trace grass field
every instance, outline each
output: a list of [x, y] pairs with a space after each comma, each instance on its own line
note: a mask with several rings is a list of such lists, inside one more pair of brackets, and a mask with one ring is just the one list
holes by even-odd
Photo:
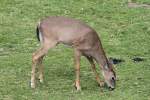
[[[127, 4], [127, 0], [58, 0], [0, 0], [0, 100], [150, 100], [150, 31], [150, 9], [142, 8], [128, 8]], [[37, 83], [37, 89], [31, 89], [29, 85], [30, 80], [31, 64], [31, 60], [32, 52], [36, 50], [39, 46], [39, 42], [37, 41], [35, 32], [35, 28], [39, 19], [43, 18], [50, 15], [67, 16], [82, 20], [89, 24], [91, 26], [98, 32], [101, 37], [102, 42], [108, 57], [111, 57], [125, 60], [126, 61], [116, 65], [116, 70], [118, 79], [116, 88], [114, 91], [110, 91], [105, 88], [102, 88], [103, 92], [101, 92], [95, 80], [89, 64], [83, 56], [81, 63], [81, 83], [82, 91], [78, 92], [74, 89], [73, 84], [75, 78], [73, 62], [73, 52], [71, 48], [67, 48], [63, 45], [60, 45], [55, 48], [50, 50], [44, 61], [45, 71], [45, 80], [44, 84]], [[145, 60], [142, 62], [133, 62], [131, 58], [140, 57]], [[148, 0], [136, 0], [141, 2], [141, 3], [150, 1]], [[97, 68], [100, 73], [98, 66], [97, 67]]]

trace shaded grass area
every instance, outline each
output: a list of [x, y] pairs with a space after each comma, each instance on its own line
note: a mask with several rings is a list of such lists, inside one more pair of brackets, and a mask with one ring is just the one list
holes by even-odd
[[[123, 0], [81, 0], [77, 1], [73, 0], [50, 0], [52, 1], [44, 0], [34, 0], [30, 1], [20, 0], [0, 0], [0, 68], [0, 99], [5, 100], [73, 100], [97, 100], [101, 99], [110, 100], [149, 100], [150, 98], [150, 84], [150, 71], [150, 63], [150, 46], [149, 48], [150, 40], [150, 10], [143, 8], [127, 8], [127, 1]], [[94, 28], [99, 34], [108, 57], [120, 58], [126, 61], [116, 65], [116, 71], [118, 76], [117, 87], [114, 91], [111, 92], [104, 88], [102, 88], [103, 92], [102, 93], [95, 80], [89, 64], [84, 57], [82, 58], [81, 65], [81, 80], [82, 92], [76, 92], [73, 86], [74, 78], [73, 53], [72, 49], [67, 47], [63, 45], [60, 45], [49, 52], [44, 61], [45, 69], [45, 83], [43, 84], [37, 83], [37, 88], [33, 90], [29, 86], [31, 67], [31, 58], [32, 52], [36, 50], [40, 46], [36, 39], [35, 30], [36, 25], [40, 19], [50, 15], [67, 16], [82, 20], [84, 21]], [[143, 62], [135, 63], [131, 59], [135, 57], [141, 57], [145, 59]], [[97, 67], [98, 71], [99, 71], [98, 65]], [[144, 2], [144, 0], [140, 0]]]

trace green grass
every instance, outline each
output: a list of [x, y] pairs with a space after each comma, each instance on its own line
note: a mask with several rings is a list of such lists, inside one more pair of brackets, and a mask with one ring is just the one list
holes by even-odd
[[[127, 0], [59, 0], [0, 0], [0, 81], [0, 100], [150, 100], [150, 45], [150, 10], [145, 8], [127, 8]], [[103, 87], [103, 93], [101, 92], [99, 87], [98, 87], [93, 74], [90, 68], [90, 65], [85, 58], [82, 58], [81, 65], [81, 81], [82, 91], [77, 93], [72, 84], [73, 84], [75, 78], [73, 62], [73, 52], [71, 48], [66, 48], [66, 46], [60, 45], [54, 49], [50, 50], [44, 61], [45, 69], [45, 80], [44, 84], [37, 83], [37, 89], [31, 89], [29, 85], [31, 68], [31, 57], [32, 53], [38, 48], [39, 44], [36, 39], [35, 28], [37, 23], [40, 19], [51, 15], [56, 15], [67, 16], [82, 20], [89, 24], [91, 26], [98, 32], [101, 37], [102, 42], [108, 57], [120, 58], [126, 61], [117, 65], [116, 68], [117, 75], [119, 79], [117, 82], [117, 88], [113, 91], [109, 91]], [[142, 57], [146, 60], [142, 61], [144, 62], [134, 63], [131, 59], [135, 57]], [[139, 0], [142, 2], [148, 1], [150, 0]]]

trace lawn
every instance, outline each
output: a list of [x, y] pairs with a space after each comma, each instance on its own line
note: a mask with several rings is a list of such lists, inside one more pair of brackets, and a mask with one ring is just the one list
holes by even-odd
[[[150, 31], [150, 9], [146, 8], [128, 8], [127, 3], [128, 0], [59, 0], [0, 0], [0, 100], [150, 100]], [[37, 82], [37, 89], [31, 89], [29, 83], [30, 83], [31, 65], [31, 59], [32, 53], [39, 47], [39, 43], [36, 37], [35, 28], [37, 24], [40, 19], [51, 15], [66, 16], [82, 20], [84, 21], [95, 29], [101, 38], [103, 46], [107, 55], [107, 57], [111, 57], [125, 60], [122, 63], [115, 65], [117, 76], [118, 77], [117, 86], [114, 91], [110, 91], [106, 88], [99, 88], [94, 78], [94, 74], [91, 70], [90, 65], [84, 57], [82, 57], [81, 66], [81, 83], [82, 91], [78, 92], [74, 89], [73, 84], [75, 77], [74, 71], [73, 54], [73, 50], [64, 45], [60, 45], [55, 48], [51, 49], [48, 54], [44, 59], [45, 73], [44, 72], [45, 78], [43, 85]], [[132, 59], [135, 57], [139, 57], [144, 59], [144, 61], [138, 62], [134, 62]], [[147, 2], [150, 0], [137, 0], [137, 2]], [[98, 65], [97, 69], [100, 73]]]

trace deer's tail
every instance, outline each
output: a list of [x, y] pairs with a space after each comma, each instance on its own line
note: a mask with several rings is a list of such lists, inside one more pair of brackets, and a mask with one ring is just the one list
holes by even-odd
[[39, 29], [37, 25], [36, 32], [36, 33], [38, 41], [40, 41], [39, 32], [40, 34]]
[[39, 26], [40, 28], [40, 21], [36, 29], [36, 32], [38, 41], [42, 42], [43, 41], [42, 32], [41, 33]]

